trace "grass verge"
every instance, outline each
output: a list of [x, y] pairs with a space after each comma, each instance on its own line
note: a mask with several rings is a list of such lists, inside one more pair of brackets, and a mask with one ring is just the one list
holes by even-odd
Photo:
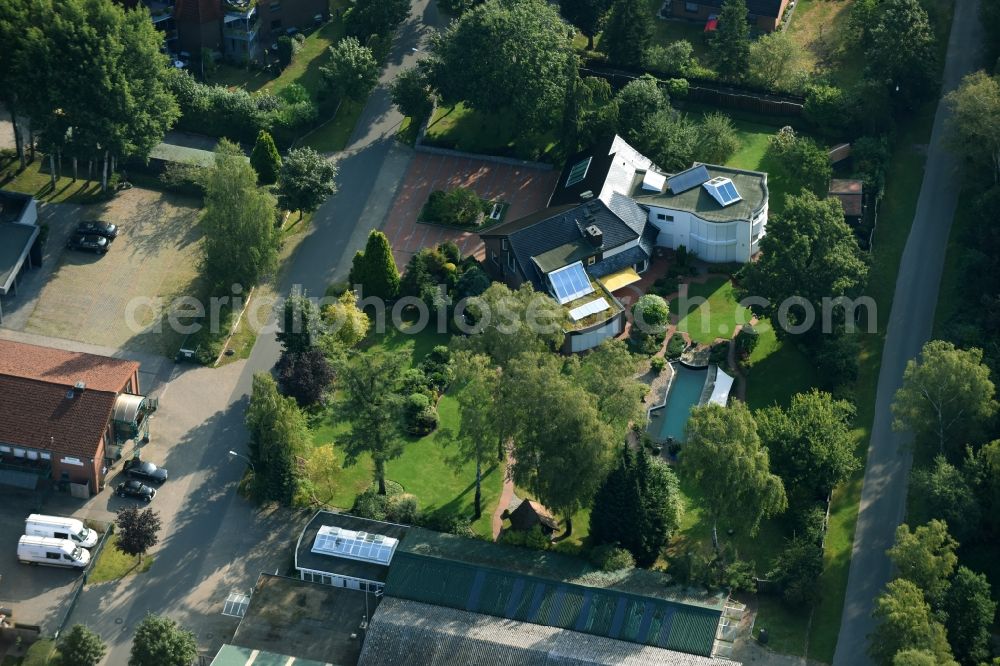
[[[16, 159], [10, 160], [0, 166], [0, 185], [5, 189], [32, 195], [38, 200], [48, 203], [69, 203], [88, 204], [106, 201], [106, 197], [100, 193], [100, 180], [88, 180], [84, 177], [75, 180], [70, 177], [59, 177], [53, 187], [50, 174], [41, 171], [47, 157], [37, 153], [34, 161], [29, 163], [24, 170], [19, 170], [19, 164]], [[72, 165], [63, 162], [63, 172], [71, 171]], [[82, 162], [79, 169], [81, 174], [86, 175], [86, 165]]]
[[138, 557], [125, 554], [116, 547], [118, 537], [113, 535], [100, 553], [87, 578], [88, 584], [95, 584], [120, 579], [124, 576], [147, 572], [152, 565], [154, 560], [152, 556], [147, 555], [140, 561]]
[[321, 153], [330, 153], [345, 150], [364, 107], [364, 103], [346, 99], [338, 106], [334, 115], [324, 123], [300, 138], [299, 144], [311, 147]]
[[425, 138], [427, 144], [473, 153], [510, 157], [529, 160], [558, 161], [557, 140], [553, 133], [539, 135], [525, 132], [509, 114], [493, 114], [472, 110], [459, 103], [454, 106], [436, 108], [431, 118]]

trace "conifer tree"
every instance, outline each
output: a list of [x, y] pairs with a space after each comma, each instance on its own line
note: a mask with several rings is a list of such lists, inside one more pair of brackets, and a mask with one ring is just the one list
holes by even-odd
[[276, 182], [282, 163], [280, 155], [270, 134], [265, 130], [260, 130], [250, 157], [250, 162], [257, 174], [259, 184], [268, 185]]

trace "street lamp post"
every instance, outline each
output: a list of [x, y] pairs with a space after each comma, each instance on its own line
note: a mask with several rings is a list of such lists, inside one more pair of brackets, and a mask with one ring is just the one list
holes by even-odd
[[248, 465], [251, 469], [251, 471], [255, 473], [255, 470], [251, 460], [246, 456], [238, 453], [232, 450], [228, 450], [228, 454], [233, 457], [237, 457], [245, 459], [247, 461]]

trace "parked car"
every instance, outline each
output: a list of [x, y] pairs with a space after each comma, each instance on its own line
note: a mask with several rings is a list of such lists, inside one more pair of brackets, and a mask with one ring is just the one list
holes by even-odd
[[88, 235], [95, 235], [105, 237], [111, 242], [118, 236], [119, 230], [118, 226], [112, 223], [99, 220], [87, 220], [79, 222], [74, 233]]
[[150, 502], [156, 494], [156, 490], [144, 484], [137, 480], [129, 480], [119, 484], [116, 490], [116, 494], [120, 497], [134, 497], [145, 501]]
[[168, 479], [168, 473], [166, 469], [161, 468], [150, 462], [135, 459], [126, 464], [125, 469], [128, 476], [138, 479], [161, 484]]
[[110, 246], [110, 241], [105, 237], [93, 234], [73, 234], [67, 242], [67, 248], [94, 252], [102, 255], [107, 252]]

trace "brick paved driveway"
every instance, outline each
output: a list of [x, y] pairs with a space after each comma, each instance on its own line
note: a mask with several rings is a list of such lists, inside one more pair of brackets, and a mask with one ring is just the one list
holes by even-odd
[[545, 207], [552, 192], [559, 172], [555, 170], [548, 171], [496, 163], [483, 160], [419, 153], [412, 160], [391, 210], [382, 228], [388, 237], [398, 266], [402, 269], [417, 250], [426, 247], [432, 247], [446, 240], [455, 240], [464, 255], [472, 254], [483, 259], [483, 245], [476, 232], [467, 232], [417, 223], [417, 218], [430, 193], [435, 190], [450, 189], [460, 186], [473, 188], [483, 199], [500, 200], [511, 204], [504, 221], [513, 220]]

